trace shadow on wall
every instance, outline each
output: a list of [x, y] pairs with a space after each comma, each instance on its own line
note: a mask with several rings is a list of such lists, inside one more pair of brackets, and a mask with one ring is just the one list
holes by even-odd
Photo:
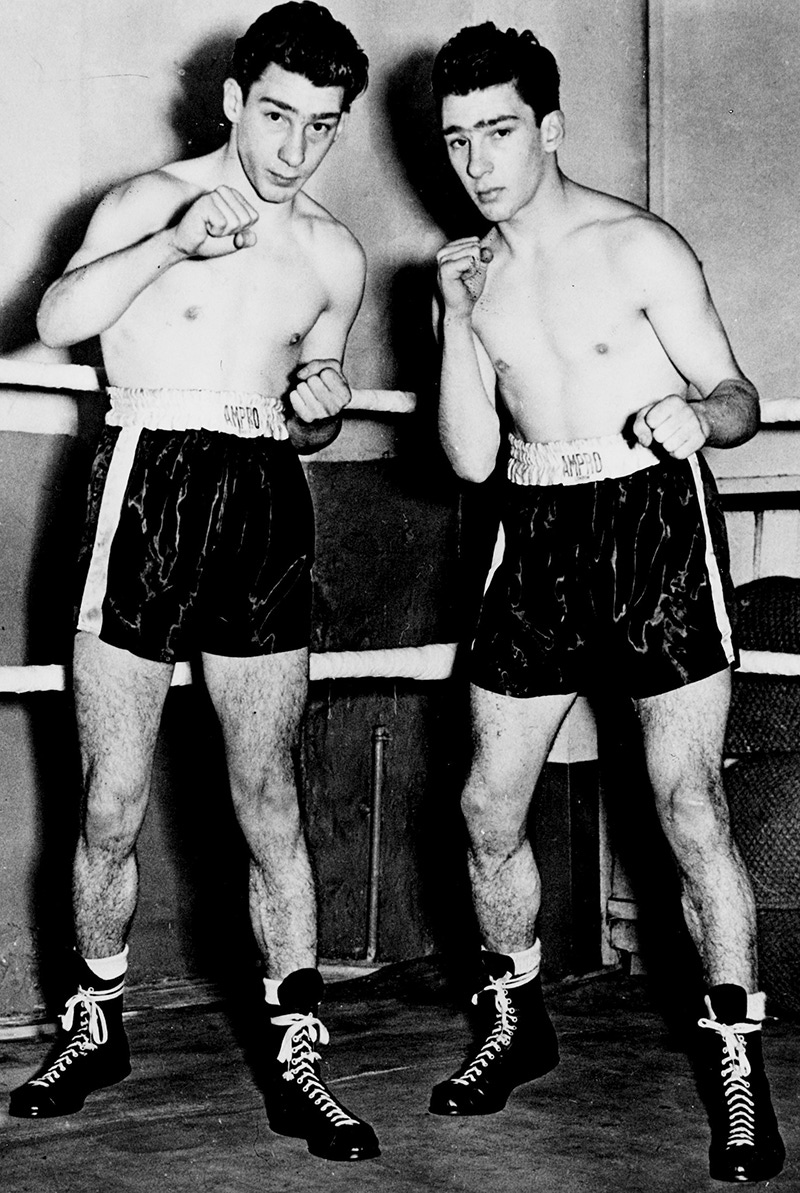
[[430, 82], [435, 54], [431, 49], [413, 51], [398, 63], [387, 77], [383, 99], [388, 128], [391, 134], [397, 158], [404, 172], [408, 185], [431, 218], [444, 233], [448, 240], [467, 235], [484, 235], [489, 226], [469, 199], [449, 164], [441, 137], [438, 114]]
[[169, 118], [180, 143], [178, 157], [194, 157], [203, 155], [220, 147], [227, 139], [230, 126], [223, 112], [223, 84], [228, 75], [236, 37], [235, 32], [217, 33], [200, 43], [178, 71], [181, 87], [175, 99]]
[[[68, 205], [43, 236], [40, 253], [29, 274], [8, 297], [4, 303], [4, 316], [0, 330], [0, 355], [7, 355], [37, 340], [36, 315], [45, 291], [52, 281], [64, 271], [70, 259], [81, 245], [89, 219], [102, 194], [101, 189], [82, 196]], [[89, 363], [84, 352], [76, 363]]]
[[[417, 394], [418, 404], [415, 418], [404, 421], [401, 454], [410, 485], [452, 500], [454, 477], [440, 447], [436, 424], [439, 351], [434, 332], [432, 300], [436, 292], [436, 263], [433, 255], [429, 261], [409, 260], [400, 265], [376, 266], [377, 290], [383, 295], [385, 348], [394, 365], [394, 386]], [[397, 62], [386, 76], [380, 98], [385, 127], [405, 184], [433, 224], [443, 231], [443, 239], [485, 233], [489, 226], [475, 209], [452, 170], [443, 147], [437, 111], [430, 82], [435, 52], [428, 48], [413, 50]]]

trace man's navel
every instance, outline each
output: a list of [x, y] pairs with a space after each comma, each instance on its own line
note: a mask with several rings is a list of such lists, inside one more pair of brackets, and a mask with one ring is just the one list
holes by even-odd
[[184, 312], [184, 317], [189, 321], [193, 321], [197, 319], [201, 312], [201, 308], [198, 306], [189, 306]]
[[609, 351], [609, 344], [601, 342], [594, 345], [594, 349], [598, 355], [606, 355]]

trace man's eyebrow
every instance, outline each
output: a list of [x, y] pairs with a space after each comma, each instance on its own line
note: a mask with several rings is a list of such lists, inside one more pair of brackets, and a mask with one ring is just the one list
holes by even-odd
[[443, 134], [445, 136], [460, 132], [468, 131], [471, 129], [479, 129], [490, 128], [502, 123], [519, 121], [519, 116], [511, 114], [503, 115], [478, 121], [468, 128], [454, 125], [443, 128]]
[[[298, 109], [283, 101], [265, 95], [260, 97], [258, 102], [261, 104], [268, 104], [281, 110], [289, 112], [295, 115], [301, 115]], [[340, 110], [312, 114], [307, 118], [312, 121], [336, 119], [340, 118], [342, 114]]]

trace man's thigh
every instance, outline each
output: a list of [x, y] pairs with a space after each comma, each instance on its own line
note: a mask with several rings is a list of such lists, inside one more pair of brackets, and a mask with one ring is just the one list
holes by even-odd
[[705, 784], [716, 780], [721, 766], [731, 691], [731, 671], [727, 668], [706, 678], [662, 694], [635, 701], [642, 728], [650, 775], [657, 795], [667, 796], [681, 786]]
[[75, 636], [73, 660], [73, 680], [76, 718], [84, 771], [89, 779], [135, 789], [148, 781], [164, 703], [172, 677], [173, 666], [141, 658], [103, 641], [91, 633], [80, 631]]
[[540, 771], [546, 760], [559, 729], [576, 698], [575, 693], [519, 698], [490, 691], [474, 685], [470, 688], [474, 747], [473, 773], [487, 781], [490, 787], [500, 786], [507, 790], [522, 788], [530, 794]]
[[242, 658], [203, 653], [203, 665], [206, 684], [222, 728], [231, 779], [256, 780], [263, 770], [290, 767], [306, 702], [308, 686], [308, 649], [302, 649]]

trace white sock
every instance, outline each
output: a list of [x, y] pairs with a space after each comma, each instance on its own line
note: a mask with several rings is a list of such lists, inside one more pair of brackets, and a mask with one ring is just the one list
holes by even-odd
[[541, 943], [538, 937], [529, 949], [515, 953], [509, 954], [514, 964], [514, 975], [520, 977], [525, 977], [531, 980], [539, 974], [541, 959]]
[[747, 1010], [746, 1017], [748, 1021], [762, 1023], [766, 1017], [765, 993], [761, 992], [758, 992], [747, 995]]
[[127, 970], [128, 964], [128, 946], [126, 945], [121, 953], [109, 957], [99, 958], [84, 958], [86, 964], [95, 976], [104, 981], [110, 981], [123, 977]]
[[263, 981], [266, 1001], [269, 1006], [279, 1007], [279, 1003], [278, 990], [281, 984], [281, 980], [267, 979], [266, 977]]
[[[541, 962], [541, 941], [537, 938], [532, 946], [528, 949], [513, 953], [503, 953], [512, 960], [514, 968], [514, 976], [531, 980], [538, 976]], [[482, 951], [489, 951], [482, 945]]]

